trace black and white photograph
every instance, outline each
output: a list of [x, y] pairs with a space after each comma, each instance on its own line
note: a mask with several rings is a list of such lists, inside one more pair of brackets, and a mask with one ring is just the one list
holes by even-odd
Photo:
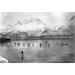
[[0, 12], [0, 63], [75, 63], [75, 45], [74, 47], [75, 41], [75, 12]]
[[0, 0], [0, 75], [74, 75], [75, 73], [75, 69], [74, 71], [75, 65], [75, 1], [73, 0]]

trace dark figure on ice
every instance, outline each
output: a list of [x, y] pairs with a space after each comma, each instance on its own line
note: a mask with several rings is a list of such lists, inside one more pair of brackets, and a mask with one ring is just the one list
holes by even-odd
[[25, 52], [21, 51], [21, 56], [22, 54], [21, 60], [25, 59], [24, 58], [24, 53]]

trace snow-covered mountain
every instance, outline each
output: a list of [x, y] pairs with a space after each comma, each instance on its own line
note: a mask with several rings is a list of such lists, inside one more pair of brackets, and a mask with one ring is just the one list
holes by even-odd
[[66, 35], [71, 34], [71, 28], [70, 27], [66, 27], [63, 26], [59, 27], [57, 30], [53, 30], [47, 27], [42, 28], [44, 29], [31, 30], [26, 31], [16, 30], [12, 30], [5, 32], [1, 33], [2, 36], [7, 37], [22, 37], [20, 38], [24, 37], [37, 36], [35, 37], [41, 36], [45, 36], [58, 35]]

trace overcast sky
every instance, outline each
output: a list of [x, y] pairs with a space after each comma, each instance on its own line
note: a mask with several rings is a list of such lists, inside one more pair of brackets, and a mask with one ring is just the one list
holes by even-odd
[[[68, 19], [70, 16], [70, 14], [75, 14], [75, 13], [68, 13], [69, 15], [66, 15], [67, 13], [57, 12], [59, 13], [55, 12], [56, 13], [52, 12], [51, 13], [43, 12], [45, 13], [40, 12], [39, 14], [39, 12], [35, 13], [29, 12], [30, 13], [25, 12], [27, 13], [17, 12], [3, 12], [5, 13], [0, 13], [0, 31], [3, 30], [1, 31], [6, 30], [8, 30], [8, 28], [12, 29], [16, 28], [14, 29], [25, 30], [30, 30], [43, 29], [44, 25], [45, 24], [47, 24], [45, 25], [51, 29], [55, 29], [57, 27], [64, 26], [62, 25], [66, 26], [68, 24], [66, 24], [68, 21]], [[44, 23], [39, 24], [35, 23], [35, 22], [27, 24], [22, 23], [24, 24], [22, 25], [15, 25], [19, 19], [20, 21], [21, 19], [21, 23], [24, 19], [29, 19], [30, 18], [38, 18]]]

